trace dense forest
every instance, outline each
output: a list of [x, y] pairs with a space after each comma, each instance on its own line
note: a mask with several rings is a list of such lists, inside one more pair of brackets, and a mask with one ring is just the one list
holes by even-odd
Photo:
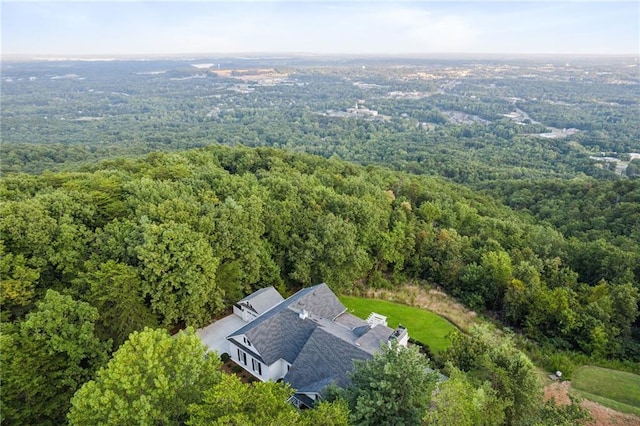
[[[325, 280], [336, 292], [350, 292], [354, 283], [378, 287], [414, 280], [435, 283], [473, 308], [492, 312], [536, 341], [557, 349], [579, 351], [594, 357], [639, 360], [637, 313], [640, 250], [629, 241], [619, 247], [601, 238], [592, 242], [564, 236], [551, 225], [537, 224], [530, 214], [515, 212], [486, 196], [438, 178], [419, 176], [271, 149], [209, 147], [204, 149], [103, 162], [81, 171], [7, 176], [2, 180], [2, 217], [3, 333], [17, 352], [36, 344], [44, 330], [60, 321], [80, 322], [64, 316], [64, 308], [81, 317], [92, 329], [70, 330], [58, 344], [82, 347], [75, 377], [76, 388], [104, 363], [106, 347], [118, 348], [132, 332], [148, 327], [202, 326], [247, 292], [271, 284], [285, 292]], [[19, 392], [11, 396], [13, 380], [5, 386], [4, 404], [30, 401]], [[21, 364], [16, 365], [16, 388], [34, 380]], [[36, 325], [47, 317], [57, 318], [55, 323]], [[61, 390], [48, 389], [60, 399]]]
[[[174, 424], [377, 424], [398, 415], [408, 423], [446, 424], [453, 414], [461, 424], [573, 424], [585, 415], [575, 404], [564, 408], [542, 403], [541, 384], [525, 350], [547, 369], [569, 371], [577, 359], [640, 373], [640, 185], [631, 156], [640, 151], [637, 78], [624, 58], [612, 64], [593, 63], [421, 62], [394, 68], [386, 63], [349, 61], [326, 66], [284, 60], [251, 64], [220, 60], [222, 67], [196, 68], [178, 61], [91, 63], [2, 63], [2, 178], [0, 182], [0, 250], [2, 358], [1, 416], [9, 424], [169, 423]], [[430, 361], [450, 378], [437, 386], [436, 376], [416, 374], [427, 367], [424, 357], [387, 351], [354, 371], [351, 388], [334, 390], [318, 408], [302, 414], [283, 402], [292, 391], [275, 383], [247, 386], [218, 374], [219, 360], [208, 355], [190, 328], [206, 325], [249, 292], [273, 284], [283, 295], [324, 281], [337, 293], [350, 294], [364, 288], [398, 288], [409, 281], [425, 288], [436, 287], [500, 325], [508, 335], [500, 339], [483, 328], [454, 336], [451, 348]], [[406, 381], [408, 410], [384, 405], [398, 390], [401, 371], [414, 372]], [[370, 376], [389, 384], [387, 391], [367, 388]], [[379, 367], [397, 355], [398, 372]], [[138, 401], [130, 391], [138, 385], [149, 397]], [[241, 401], [264, 400], [264, 412]], [[157, 368], [155, 379], [141, 353]], [[412, 391], [440, 386], [438, 393]], [[187, 328], [173, 339], [167, 333]]]

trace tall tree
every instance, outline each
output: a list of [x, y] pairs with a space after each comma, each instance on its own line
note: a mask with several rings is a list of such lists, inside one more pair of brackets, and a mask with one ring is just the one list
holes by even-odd
[[29, 267], [23, 254], [19, 254], [5, 253], [5, 246], [0, 242], [0, 304], [3, 308], [2, 313], [3, 319], [7, 319], [12, 316], [19, 316], [20, 313], [25, 311], [32, 302], [36, 283], [41, 274], [38, 269]]
[[225, 375], [219, 383], [204, 392], [204, 396], [201, 403], [192, 404], [189, 408], [190, 418], [187, 424], [194, 426], [207, 425], [232, 426], [278, 426], [282, 425], [299, 426], [346, 426], [348, 422], [348, 409], [342, 400], [331, 402], [322, 402], [312, 409], [301, 411], [286, 401], [294, 391], [289, 387], [281, 383], [271, 382], [258, 382], [250, 384], [244, 384], [234, 375]]
[[172, 222], [160, 224], [144, 224], [144, 241], [137, 249], [138, 258], [142, 264], [142, 293], [150, 298], [152, 310], [161, 316], [163, 325], [171, 325], [184, 320], [189, 325], [200, 326], [206, 323], [214, 313], [223, 308], [223, 290], [217, 285], [215, 277], [220, 260], [214, 254], [211, 247], [204, 239], [202, 235], [192, 230], [186, 225]]
[[235, 375], [225, 375], [218, 384], [205, 391], [202, 402], [198, 404], [192, 404], [189, 408], [190, 419], [187, 423], [192, 426], [219, 425], [255, 426], [262, 425], [294, 425], [298, 419], [297, 409], [286, 402], [291, 395], [293, 390], [280, 383], [270, 382], [261, 382], [248, 385], [243, 384]]
[[350, 376], [351, 382], [344, 392], [344, 397], [348, 404], [351, 412], [350, 418], [353, 423], [360, 425], [415, 425], [420, 423], [426, 412], [438, 377], [429, 367], [428, 359], [421, 354], [416, 346], [405, 348], [393, 344], [389, 347], [385, 347], [370, 360], [356, 362], [355, 368]]
[[485, 382], [476, 387], [465, 373], [449, 364], [447, 368], [449, 375], [448, 379], [439, 384], [431, 402], [431, 406], [422, 423], [426, 425], [445, 426], [487, 426], [503, 424], [504, 418], [504, 402], [500, 400], [489, 382]]
[[110, 343], [101, 342], [95, 334], [95, 322], [99, 315], [95, 308], [84, 302], [75, 301], [71, 297], [62, 295], [52, 290], [48, 290], [43, 300], [37, 304], [36, 310], [28, 315], [24, 321], [18, 325], [15, 332], [4, 335], [2, 355], [3, 383], [0, 389], [3, 408], [3, 418], [11, 424], [64, 424], [65, 415], [70, 406], [70, 400], [76, 390], [94, 375], [95, 371], [105, 363]]
[[509, 425], [518, 424], [525, 419], [536, 414], [542, 403], [542, 385], [534, 365], [526, 355], [517, 349], [507, 336], [498, 337], [485, 327], [475, 326], [467, 336], [457, 332], [454, 336], [451, 347], [445, 352], [445, 359], [458, 368], [469, 373], [472, 377], [481, 382], [488, 381], [498, 396], [505, 405], [505, 423]]
[[87, 272], [81, 273], [75, 281], [76, 286], [87, 288], [86, 298], [92, 305], [97, 307], [99, 311], [99, 321], [100, 331], [114, 341], [114, 348], [119, 347], [133, 331], [140, 331], [146, 326], [152, 327], [157, 325], [157, 318], [146, 305], [141, 290], [142, 285], [139, 273], [134, 267], [110, 260], [97, 266], [90, 262], [86, 262]]
[[90, 381], [80, 388], [71, 401], [72, 407], [67, 417], [72, 425], [105, 424], [181, 424], [187, 420], [188, 405], [201, 402], [205, 390], [210, 388], [220, 381], [219, 360], [216, 354], [208, 354], [199, 337], [190, 329], [172, 337], [164, 330], [146, 328], [142, 331], [132, 333], [129, 339], [114, 354], [108, 365], [97, 373], [95, 380]]

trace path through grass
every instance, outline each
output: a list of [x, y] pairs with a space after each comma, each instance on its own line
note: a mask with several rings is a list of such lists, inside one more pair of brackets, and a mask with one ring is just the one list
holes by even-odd
[[409, 336], [425, 344], [434, 352], [439, 352], [445, 349], [451, 344], [446, 335], [457, 329], [449, 321], [429, 311], [383, 300], [353, 297], [354, 296], [340, 296], [339, 298], [344, 305], [348, 308], [351, 313], [365, 320], [372, 311], [382, 315], [387, 316], [389, 327], [395, 328], [400, 324], [408, 328]]
[[640, 416], [640, 376], [635, 374], [597, 367], [591, 366], [584, 366], [574, 372], [571, 385], [574, 392], [579, 396], [599, 403], [615, 410], [634, 414]]

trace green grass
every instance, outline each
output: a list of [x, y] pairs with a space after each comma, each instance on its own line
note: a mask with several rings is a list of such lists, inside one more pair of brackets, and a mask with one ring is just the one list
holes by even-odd
[[591, 400], [618, 411], [630, 413], [640, 416], [640, 376], [635, 374], [597, 367], [591, 366], [585, 366], [576, 370], [573, 375], [572, 386], [573, 392], [580, 397]]
[[444, 350], [449, 347], [450, 342], [447, 338], [448, 334], [457, 329], [449, 321], [429, 311], [392, 302], [381, 300], [353, 297], [351, 296], [340, 296], [339, 298], [352, 314], [361, 318], [366, 319], [372, 311], [387, 317], [389, 327], [395, 328], [400, 324], [407, 328], [410, 337], [425, 344], [434, 352], [439, 352]]

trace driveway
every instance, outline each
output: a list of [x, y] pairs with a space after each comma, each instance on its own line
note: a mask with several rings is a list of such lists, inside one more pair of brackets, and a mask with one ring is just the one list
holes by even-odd
[[196, 334], [200, 337], [204, 344], [208, 346], [210, 351], [215, 351], [220, 355], [225, 352], [229, 353], [229, 344], [226, 337], [246, 324], [241, 318], [233, 314], [232, 314], [213, 323], [203, 328], [196, 330]]

